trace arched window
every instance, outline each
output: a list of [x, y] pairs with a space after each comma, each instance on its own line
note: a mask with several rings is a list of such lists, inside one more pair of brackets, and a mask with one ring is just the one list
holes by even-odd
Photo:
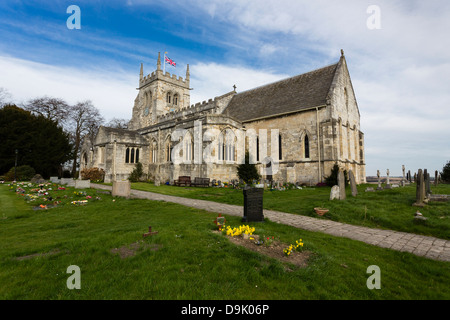
[[150, 157], [151, 163], [156, 163], [157, 161], [157, 145], [156, 141], [153, 141], [151, 145], [151, 153]]
[[171, 136], [169, 136], [166, 140], [166, 148], [165, 146], [166, 152], [166, 160], [167, 162], [171, 162], [172, 160], [172, 150], [173, 148], [171, 140]]
[[256, 140], [256, 161], [259, 161], [259, 138], [257, 135]]
[[139, 148], [127, 147], [125, 153], [125, 163], [135, 163], [139, 162]]
[[183, 148], [183, 157], [185, 161], [189, 161], [193, 160], [193, 156], [194, 146], [192, 137], [190, 133], [191, 132], [187, 132], [183, 140], [184, 145]]
[[168, 92], [166, 96], [166, 101], [169, 105], [171, 102], [172, 97], [171, 92]]
[[306, 158], [310, 158], [310, 154], [309, 139], [308, 135], [305, 135], [304, 140], [304, 157]]
[[235, 147], [236, 143], [236, 137], [232, 130], [228, 129], [224, 130], [219, 136], [218, 143], [219, 161], [236, 161], [236, 151]]
[[282, 158], [282, 139], [281, 134], [279, 134], [278, 139], [279, 155], [279, 160], [283, 159]]
[[173, 105], [177, 106], [178, 104], [178, 98], [179, 98], [178, 94], [175, 94], [173, 97]]

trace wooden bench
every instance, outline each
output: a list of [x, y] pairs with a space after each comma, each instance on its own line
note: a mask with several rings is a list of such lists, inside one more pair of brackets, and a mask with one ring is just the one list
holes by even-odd
[[205, 178], [195, 177], [194, 182], [193, 181], [192, 186], [199, 187], [209, 187], [210, 183], [210, 179], [209, 178]]
[[177, 178], [179, 179], [178, 180], [174, 180], [174, 185], [177, 186], [191, 186], [191, 178], [188, 176], [181, 176]]

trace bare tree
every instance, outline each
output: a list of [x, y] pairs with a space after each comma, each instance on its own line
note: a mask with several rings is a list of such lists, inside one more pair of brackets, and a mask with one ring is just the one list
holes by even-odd
[[117, 118], [113, 118], [105, 125], [108, 127], [119, 129], [128, 129], [128, 124], [129, 120]]
[[71, 134], [73, 142], [74, 147], [72, 169], [72, 175], [75, 176], [77, 165], [78, 154], [80, 151], [82, 144], [84, 138], [91, 138], [95, 135], [97, 131], [99, 126], [105, 121], [97, 108], [95, 108], [91, 101], [87, 99], [87, 101], [77, 103], [69, 108], [69, 117], [70, 123], [72, 127]]
[[32, 99], [30, 99], [24, 106], [25, 109], [37, 115], [41, 115], [46, 118], [55, 122], [62, 125], [67, 119], [69, 115], [69, 106], [63, 99], [45, 96]]
[[2, 87], [0, 87], [0, 107], [1, 107], [9, 103], [11, 98], [11, 94], [8, 91], [8, 90]]

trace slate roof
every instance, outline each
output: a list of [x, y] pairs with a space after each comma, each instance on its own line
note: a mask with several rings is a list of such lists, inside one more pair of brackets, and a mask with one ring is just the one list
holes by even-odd
[[246, 121], [269, 116], [291, 112], [299, 111], [313, 107], [325, 105], [330, 88], [339, 63], [332, 65], [303, 74], [236, 94], [231, 100], [224, 113], [240, 121]]

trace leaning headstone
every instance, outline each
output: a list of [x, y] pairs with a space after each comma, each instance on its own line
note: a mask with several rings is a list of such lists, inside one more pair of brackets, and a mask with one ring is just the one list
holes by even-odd
[[417, 174], [416, 187], [416, 201], [413, 205], [413, 206], [422, 207], [426, 204], [424, 202], [425, 198], [425, 192], [424, 179], [422, 171], [422, 169], [419, 169]]
[[356, 197], [357, 193], [356, 181], [352, 170], [349, 170], [349, 177], [351, 189], [352, 195], [354, 197]]
[[381, 185], [381, 181], [380, 172], [381, 171], [377, 170], [378, 183], [377, 190], [381, 190], [383, 189]]
[[36, 184], [42, 184], [46, 182], [45, 178], [44, 180], [43, 178], [40, 174], [36, 174], [31, 180], [31, 183]]
[[340, 197], [340, 192], [339, 187], [338, 185], [334, 185], [331, 189], [330, 196], [330, 200], [338, 199], [339, 201]]
[[260, 188], [248, 188], [243, 190], [244, 200], [244, 215], [242, 221], [245, 222], [264, 222], [263, 207], [263, 197], [264, 189]]
[[112, 190], [112, 196], [117, 196], [122, 197], [129, 198], [131, 193], [131, 185], [130, 181], [126, 180], [128, 181], [113, 181]]
[[345, 184], [345, 179], [344, 172], [341, 170], [339, 170], [338, 177], [339, 194], [339, 198], [340, 200], [344, 200], [346, 199]]
[[389, 173], [389, 169], [387, 169], [386, 174], [387, 172], [387, 176], [385, 189], [391, 189], [390, 178]]

